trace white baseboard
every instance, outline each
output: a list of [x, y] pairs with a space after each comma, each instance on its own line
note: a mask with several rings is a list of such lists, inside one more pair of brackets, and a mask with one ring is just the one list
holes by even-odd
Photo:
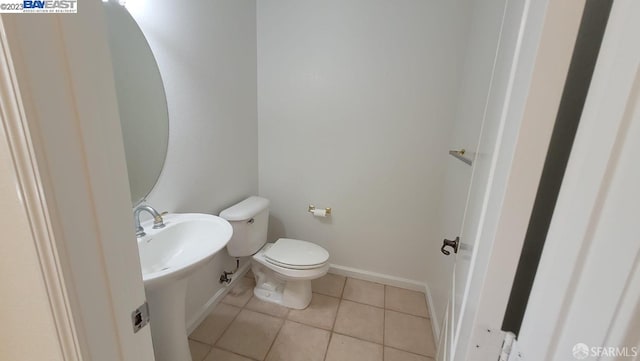
[[404, 278], [403, 278], [369, 271], [332, 264], [331, 263], [329, 273], [363, 280], [417, 291], [424, 292], [428, 308], [429, 315], [435, 340], [437, 343], [440, 333], [440, 322], [434, 312], [433, 302], [429, 288], [426, 283]]
[[425, 288], [425, 284], [421, 282], [404, 278], [392, 276], [364, 270], [332, 264], [331, 263], [329, 273], [340, 275], [382, 284], [392, 286], [409, 289], [417, 291], [424, 292]]
[[243, 278], [250, 268], [250, 262], [247, 262], [239, 268], [233, 276], [231, 282], [225, 286], [220, 288], [200, 309], [192, 319], [187, 321], [187, 335], [191, 334], [197, 327], [212, 311], [229, 291], [238, 281], [239, 279]]
[[428, 307], [429, 314], [435, 341], [437, 347], [439, 340], [441, 330], [440, 329], [441, 324], [434, 310], [435, 310], [434, 304], [429, 286], [425, 283], [424, 285], [425, 289], [425, 295]]

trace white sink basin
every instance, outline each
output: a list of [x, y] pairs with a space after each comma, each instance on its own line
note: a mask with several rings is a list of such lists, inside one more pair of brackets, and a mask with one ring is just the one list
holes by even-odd
[[[185, 302], [188, 276], [211, 259], [226, 246], [232, 235], [232, 226], [225, 220], [217, 216], [202, 214], [169, 214], [163, 217], [165, 228], [153, 229], [151, 220], [142, 224], [147, 235], [137, 239], [143, 279], [151, 318], [151, 330], [156, 361], [191, 361], [185, 322]], [[211, 275], [212, 280], [217, 280], [219, 275]]]
[[138, 245], [144, 284], [147, 290], [168, 281], [187, 277], [201, 265], [207, 262], [218, 252], [226, 246], [232, 235], [232, 228], [228, 221], [213, 215], [192, 213], [194, 214], [168, 214], [163, 217], [166, 227], [159, 229], [153, 229], [151, 220], [142, 224], [147, 234], [138, 239]]

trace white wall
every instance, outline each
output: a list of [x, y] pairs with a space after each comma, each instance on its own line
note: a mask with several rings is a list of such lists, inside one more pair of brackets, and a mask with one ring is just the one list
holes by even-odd
[[[257, 121], [256, 98], [256, 21], [254, 0], [216, 1], [203, 0], [193, 1], [186, 7], [184, 3], [168, 0], [129, 0], [127, 5], [146, 36], [156, 57], [166, 89], [170, 122], [169, 148], [163, 171], [158, 183], [148, 198], [148, 203], [162, 211], [218, 213], [223, 209], [258, 191]], [[208, 266], [192, 276], [187, 298], [187, 320], [192, 319], [219, 288], [217, 279], [223, 268], [231, 269], [234, 260], [222, 252]]]
[[[455, 111], [459, 68], [466, 31], [466, 10], [459, 1], [433, 2], [418, 0], [388, 1], [378, 0], [338, 1], [287, 0], [259, 2], [257, 11], [258, 51], [258, 91], [260, 194], [271, 199], [270, 239], [285, 236], [316, 242], [330, 250], [332, 263], [424, 282], [434, 257], [439, 257], [439, 238], [441, 194], [445, 164]], [[321, 207], [333, 207], [333, 216], [326, 219], [314, 218], [306, 212], [308, 203]]]

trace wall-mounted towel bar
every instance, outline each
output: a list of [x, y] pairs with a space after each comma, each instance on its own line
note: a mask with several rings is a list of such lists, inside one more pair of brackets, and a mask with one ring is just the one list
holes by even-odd
[[462, 149], [458, 150], [451, 150], [450, 149], [449, 154], [467, 164], [468, 165], [472, 166], [472, 160], [464, 156], [466, 152], [466, 150], [465, 149]]

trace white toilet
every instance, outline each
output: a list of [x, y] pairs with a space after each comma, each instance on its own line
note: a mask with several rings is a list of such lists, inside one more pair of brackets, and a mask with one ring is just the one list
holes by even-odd
[[252, 196], [237, 204], [222, 211], [219, 216], [230, 222], [233, 228], [233, 235], [227, 246], [228, 253], [234, 257], [252, 256], [251, 267], [256, 279], [255, 296], [264, 301], [276, 303], [293, 309], [305, 309], [312, 299], [311, 280], [321, 277], [326, 274], [329, 268], [329, 253], [323, 248], [310, 242], [286, 238], [282, 238], [273, 243], [266, 243], [269, 213], [269, 200], [261, 197]]

